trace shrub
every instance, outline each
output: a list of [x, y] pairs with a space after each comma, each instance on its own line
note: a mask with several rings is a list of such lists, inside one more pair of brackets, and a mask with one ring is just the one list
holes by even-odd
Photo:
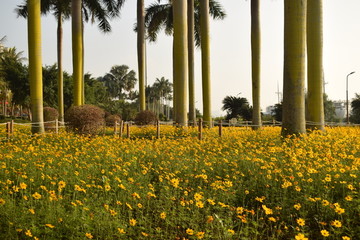
[[115, 122], [119, 122], [118, 123], [121, 121], [121, 117], [118, 115], [110, 115], [106, 117], [105, 122], [106, 120], [106, 125], [109, 126], [114, 126]]
[[[55, 122], [51, 122], [56, 120], [57, 118], [58, 120], [59, 115], [58, 111], [54, 108], [50, 107], [45, 107], [43, 108], [44, 122], [45, 122], [44, 125], [46, 131], [54, 130], [55, 126]], [[50, 123], [47, 123], [48, 122]]]
[[100, 108], [96, 106], [92, 105], [84, 105], [80, 106], [74, 106], [69, 109], [65, 114], [65, 120], [67, 123], [69, 129], [77, 133], [84, 134], [94, 134], [98, 133], [100, 128], [104, 125], [104, 120], [105, 112]]
[[138, 113], [135, 118], [135, 124], [140, 125], [142, 125], [155, 124], [157, 120], [157, 116], [153, 112], [146, 110]]

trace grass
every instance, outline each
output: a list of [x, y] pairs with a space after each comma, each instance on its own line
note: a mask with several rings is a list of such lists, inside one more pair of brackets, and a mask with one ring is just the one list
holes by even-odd
[[217, 137], [217, 128], [204, 130], [204, 141], [197, 140], [196, 129], [185, 129], [169, 127], [162, 127], [162, 139], [155, 139], [155, 127], [132, 128], [132, 139], [109, 136], [87, 137], [64, 132], [58, 135], [28, 137], [29, 129], [18, 128], [12, 140], [3, 142], [0, 148], [0, 239], [345, 239], [356, 239], [360, 234], [360, 202], [358, 197], [360, 156], [360, 128], [330, 128], [323, 134], [315, 132], [299, 138], [280, 139], [280, 129], [271, 127], [256, 132], [248, 129], [226, 128], [222, 138]]

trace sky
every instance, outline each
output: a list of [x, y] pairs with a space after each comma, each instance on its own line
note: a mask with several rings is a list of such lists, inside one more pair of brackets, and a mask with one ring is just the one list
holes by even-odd
[[[219, 0], [228, 16], [224, 20], [216, 21], [211, 21], [211, 64], [212, 112], [213, 116], [223, 116], [227, 114], [221, 110], [223, 99], [227, 96], [239, 96], [247, 98], [251, 104], [252, 100], [251, 85], [250, 5], [250, 0]], [[355, 70], [356, 73], [348, 77], [349, 87], [349, 99], [353, 98], [360, 90], [360, 0], [323, 0], [324, 22], [324, 68], [325, 90], [331, 100], [346, 100], [346, 75]], [[121, 17], [112, 21], [112, 32], [108, 34], [100, 33], [96, 24], [86, 23], [85, 28], [85, 72], [90, 73], [95, 77], [103, 76], [115, 65], [126, 65], [137, 73], [136, 33], [132, 30], [136, 19], [136, 0], [128, 0], [122, 10]], [[278, 92], [282, 92], [283, 82], [283, 25], [284, 12], [283, 0], [261, 0], [261, 39], [262, 43], [261, 52], [261, 107], [264, 112], [268, 106], [278, 103], [279, 96]], [[0, 38], [6, 36], [5, 46], [10, 47], [16, 47], [18, 51], [24, 51], [23, 56], [28, 57], [27, 32], [27, 20], [17, 17], [14, 9], [24, 0], [0, 0]], [[160, 34], [156, 43], [147, 43], [147, 82], [150, 86], [158, 78], [164, 77], [172, 82], [172, 37]], [[56, 30], [57, 24], [54, 16], [50, 15], [42, 18], [42, 58], [44, 66], [56, 63]], [[68, 19], [64, 24], [64, 50], [63, 54], [64, 70], [72, 74], [71, 36], [71, 25]], [[196, 106], [202, 113], [201, 70], [201, 51], [197, 48], [195, 61], [196, 93]], [[146, 6], [156, 0], [145, 0]]]

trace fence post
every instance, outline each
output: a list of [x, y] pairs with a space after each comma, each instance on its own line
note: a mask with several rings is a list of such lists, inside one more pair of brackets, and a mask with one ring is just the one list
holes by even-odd
[[6, 125], [6, 130], [7, 134], [5, 135], [7, 135], [7, 139], [10, 139], [10, 131], [11, 127], [10, 126], [10, 122], [7, 122]]
[[130, 125], [128, 122], [127, 127], [127, 138], [130, 138]]
[[220, 120], [219, 123], [219, 137], [222, 137], [222, 120]]
[[276, 123], [275, 119], [273, 119], [273, 125], [275, 128]]
[[58, 134], [59, 123], [58, 119], [55, 119], [55, 133]]
[[11, 120], [10, 125], [10, 134], [13, 134], [14, 130], [14, 120]]
[[117, 133], [117, 127], [118, 123], [116, 120], [114, 123], [114, 135], [118, 134]]
[[122, 138], [123, 132], [124, 121], [122, 120], [121, 119], [119, 133], [119, 137]]
[[156, 129], [156, 136], [158, 140], [160, 137], [160, 125], [159, 120], [157, 120]]
[[202, 134], [203, 126], [203, 122], [202, 118], [199, 119], [199, 123], [198, 130], [199, 130], [198, 137], [199, 140], [202, 140], [203, 136]]

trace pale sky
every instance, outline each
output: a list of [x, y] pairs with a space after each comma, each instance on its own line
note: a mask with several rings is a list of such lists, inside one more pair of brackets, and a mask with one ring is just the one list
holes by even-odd
[[[227, 13], [226, 19], [222, 21], [211, 22], [211, 70], [212, 92], [212, 111], [214, 116], [225, 115], [221, 110], [223, 98], [229, 95], [246, 97], [252, 106], [251, 87], [250, 15], [250, 0], [219, 0]], [[325, 90], [331, 100], [346, 100], [346, 75], [353, 71], [357, 72], [349, 77], [349, 99], [353, 98], [360, 90], [360, 0], [323, 0], [324, 4], [324, 72], [326, 85]], [[122, 10], [121, 18], [112, 21], [112, 33], [104, 35], [100, 32], [96, 25], [85, 24], [85, 72], [91, 73], [94, 77], [103, 76], [112, 66], [125, 64], [137, 72], [136, 34], [133, 30], [133, 26], [136, 21], [136, 0], [128, 0]], [[261, 110], [265, 111], [267, 106], [278, 103], [277, 84], [282, 92], [283, 60], [283, 0], [261, 0], [262, 49], [261, 96]], [[0, 37], [7, 36], [6, 46], [11, 47], [15, 46], [19, 51], [24, 51], [24, 57], [28, 56], [27, 43], [27, 23], [25, 19], [17, 18], [14, 10], [23, 0], [0, 0]], [[157, 43], [151, 43], [147, 45], [148, 84], [152, 84], [157, 78], [164, 77], [172, 81], [172, 37], [160, 34]], [[44, 65], [51, 65], [56, 63], [56, 19], [50, 15], [42, 18], [42, 48]], [[69, 20], [64, 23], [64, 68], [67, 72], [72, 73], [71, 41], [71, 25]], [[201, 74], [200, 50], [196, 51], [196, 106], [202, 113]], [[146, 6], [156, 0], [145, 0]]]

